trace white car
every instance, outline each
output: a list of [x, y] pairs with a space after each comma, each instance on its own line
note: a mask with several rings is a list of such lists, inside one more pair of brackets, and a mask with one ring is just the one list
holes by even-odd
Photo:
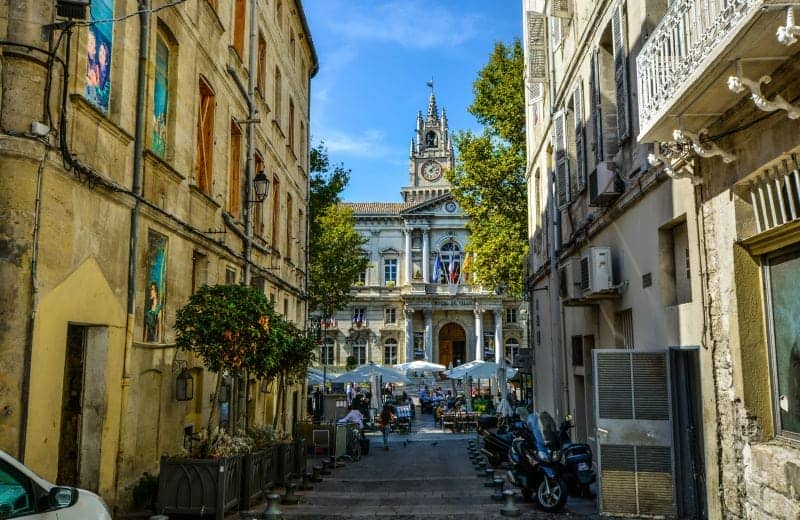
[[64, 520], [111, 520], [111, 516], [105, 503], [100, 497], [89, 491], [72, 487], [57, 486], [43, 479], [5, 452], [0, 449], [0, 520], [11, 519]]

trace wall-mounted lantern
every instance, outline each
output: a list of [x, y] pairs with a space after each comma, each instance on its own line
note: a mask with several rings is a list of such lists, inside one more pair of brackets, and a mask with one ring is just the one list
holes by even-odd
[[189, 401], [193, 399], [193, 378], [191, 373], [188, 369], [184, 368], [176, 378], [176, 399], [179, 401]]

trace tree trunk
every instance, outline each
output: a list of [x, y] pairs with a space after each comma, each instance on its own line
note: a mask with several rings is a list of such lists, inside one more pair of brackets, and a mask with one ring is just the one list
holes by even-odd
[[[211, 409], [209, 415], [208, 422], [206, 428], [206, 438], [210, 440], [211, 436], [211, 425], [213, 421], [214, 412], [217, 407], [219, 394], [221, 383], [221, 377], [219, 373], [216, 373], [216, 378], [215, 389], [212, 395], [211, 404]], [[198, 398], [202, 399], [202, 395]]]

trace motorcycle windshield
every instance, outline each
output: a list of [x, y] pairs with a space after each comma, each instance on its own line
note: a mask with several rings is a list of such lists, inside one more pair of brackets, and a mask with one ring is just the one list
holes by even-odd
[[528, 419], [528, 425], [532, 432], [535, 439], [538, 450], [549, 451], [548, 445], [556, 445], [558, 441], [558, 434], [555, 422], [548, 412], [531, 413]]

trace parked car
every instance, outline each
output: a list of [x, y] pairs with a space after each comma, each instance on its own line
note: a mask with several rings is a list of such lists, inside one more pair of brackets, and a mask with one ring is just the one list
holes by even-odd
[[0, 449], [0, 519], [77, 520], [112, 520], [106, 503], [97, 495], [89, 491], [67, 486], [57, 486], [45, 480], [5, 452]]

